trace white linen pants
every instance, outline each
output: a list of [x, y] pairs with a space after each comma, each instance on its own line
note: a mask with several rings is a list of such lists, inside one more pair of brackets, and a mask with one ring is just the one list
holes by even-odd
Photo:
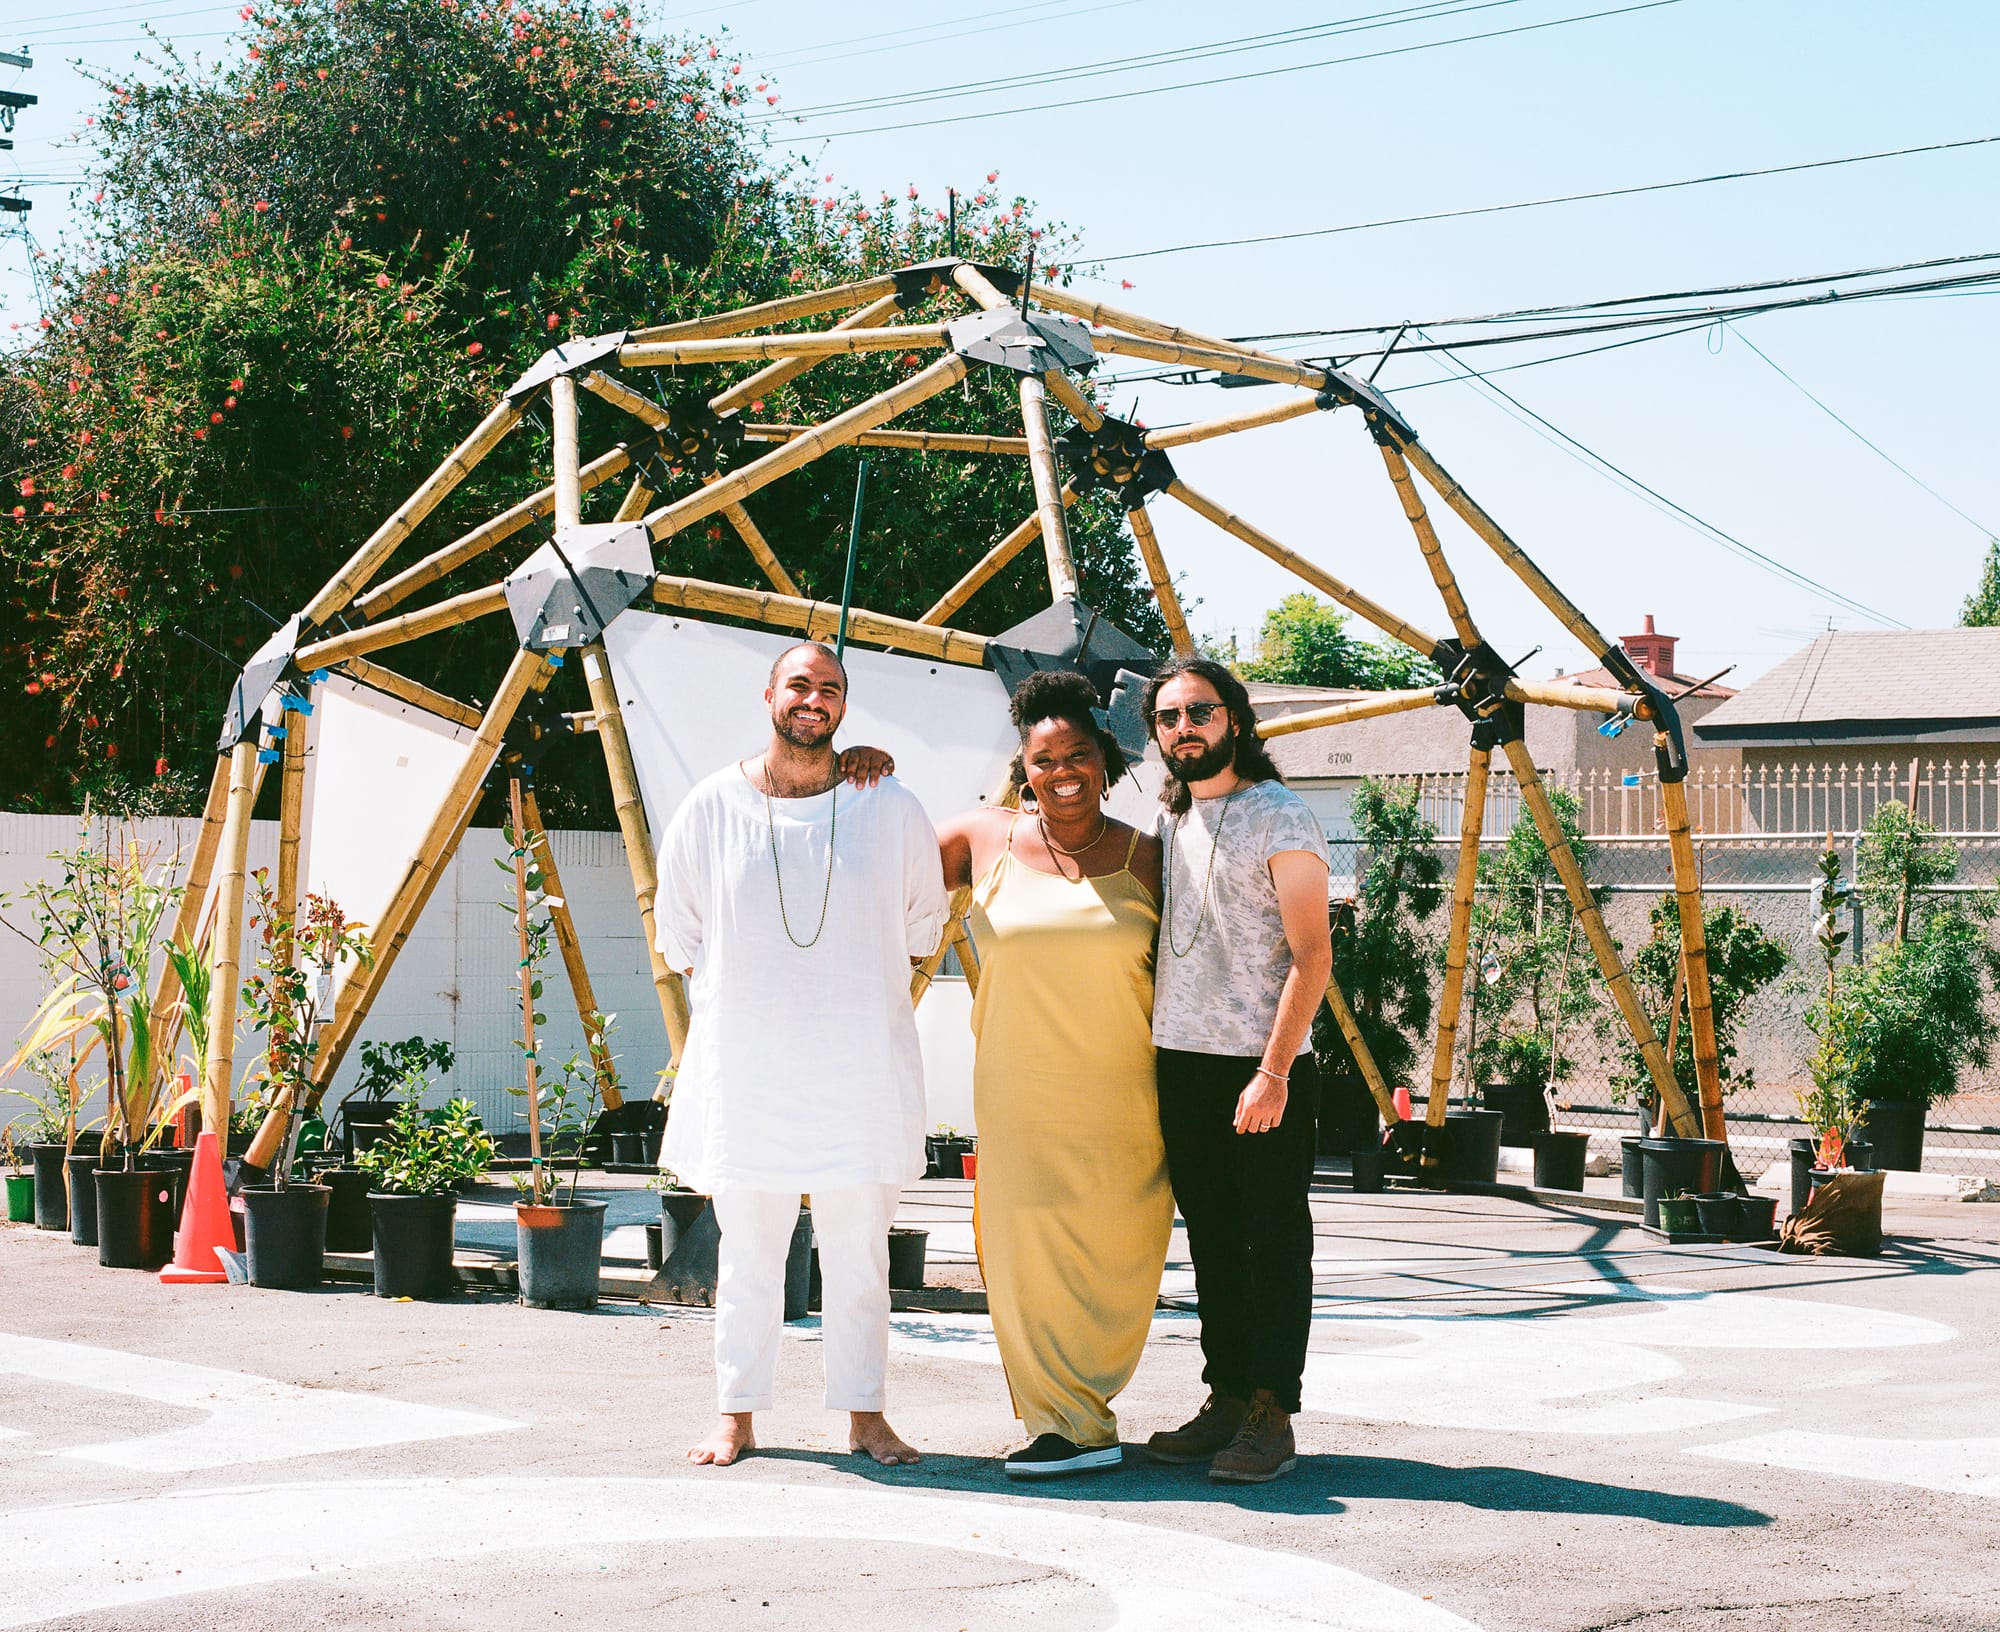
[[[811, 1196], [814, 1234], [819, 1248], [822, 1284], [822, 1345], [827, 1409], [878, 1412], [884, 1408], [890, 1299], [887, 1237], [901, 1193], [898, 1185], [866, 1184], [816, 1190]], [[782, 1331], [786, 1257], [798, 1217], [799, 1193], [729, 1187], [716, 1190], [712, 1202], [720, 1231], [715, 1346], [719, 1409], [726, 1414], [770, 1409]]]

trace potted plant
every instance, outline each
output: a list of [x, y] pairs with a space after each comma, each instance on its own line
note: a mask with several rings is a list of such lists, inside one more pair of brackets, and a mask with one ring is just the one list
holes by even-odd
[[927, 1137], [925, 1142], [929, 1177], [956, 1178], [962, 1177], [962, 1156], [973, 1148], [971, 1140], [960, 1136], [951, 1124], [939, 1123], [934, 1134]]
[[[536, 1008], [544, 989], [542, 972], [554, 931], [550, 908], [562, 904], [547, 893], [546, 880], [535, 860], [540, 837], [524, 827], [521, 781], [510, 782], [511, 823], [502, 830], [510, 851], [499, 865], [512, 875], [511, 909], [519, 948], [520, 1050], [524, 1082], [508, 1091], [524, 1100], [530, 1150], [530, 1173], [516, 1177], [517, 1258], [521, 1303], [538, 1308], [590, 1308], [597, 1302], [606, 1203], [576, 1196], [585, 1141], [593, 1126], [601, 1081], [595, 1062], [607, 1051], [608, 1016], [592, 1014], [585, 1037], [592, 1065], [574, 1055], [563, 1065], [558, 1083], [546, 1095], [542, 1086], [539, 1030], [547, 1021]], [[568, 1155], [569, 1179], [565, 1194], [554, 1170]]]
[[365, 1042], [361, 1047], [361, 1063], [355, 1086], [338, 1105], [344, 1160], [320, 1167], [315, 1178], [329, 1189], [326, 1251], [342, 1253], [366, 1253], [372, 1248], [373, 1226], [369, 1193], [375, 1182], [372, 1173], [355, 1159], [354, 1153], [365, 1150], [383, 1135], [397, 1111], [406, 1103], [421, 1103], [438, 1076], [449, 1072], [456, 1060], [452, 1044], [443, 1040], [429, 1040], [419, 1035], [391, 1043]]
[[5, 1165], [6, 1215], [9, 1222], [32, 1222], [35, 1214], [35, 1179], [32, 1172], [24, 1172], [21, 1156], [16, 1145], [12, 1124], [0, 1130], [0, 1163]]
[[1698, 1198], [1693, 1194], [1682, 1191], [1659, 1199], [1657, 1229], [1671, 1236], [1701, 1233], [1702, 1228]]
[[34, 1186], [36, 1227], [47, 1231], [67, 1231], [70, 1224], [66, 1163], [80, 1134], [88, 1129], [78, 1125], [80, 1091], [76, 1082], [74, 1066], [49, 1050], [38, 1050], [29, 1055], [24, 1066], [45, 1082], [40, 1093], [14, 1088], [0, 1089], [1, 1093], [26, 1100], [34, 1110], [27, 1127]]
[[1796, 1095], [1801, 1116], [1814, 1136], [1818, 1170], [1831, 1171], [1843, 1166], [1845, 1139], [1856, 1114], [1851, 1082], [1862, 1066], [1868, 1045], [1864, 970], [1850, 964], [1843, 970], [1837, 961], [1850, 936], [1839, 920], [1852, 903], [1853, 893], [1841, 877], [1841, 860], [1830, 839], [1819, 860], [1818, 913], [1814, 930], [1824, 969], [1823, 990], [1805, 1018], [1816, 1044], [1808, 1064], [1809, 1084]]
[[370, 1194], [375, 1292], [380, 1297], [436, 1298], [452, 1290], [456, 1208], [460, 1184], [478, 1179], [492, 1162], [494, 1151], [470, 1100], [454, 1099], [429, 1114], [412, 1102], [399, 1109], [383, 1136], [355, 1159], [376, 1181]]
[[303, 914], [296, 919], [275, 899], [264, 869], [253, 874], [256, 910], [252, 925], [260, 941], [255, 971], [242, 983], [241, 998], [247, 1020], [264, 1038], [264, 1102], [268, 1115], [259, 1129], [253, 1156], [261, 1155], [270, 1183], [244, 1185], [246, 1257], [251, 1284], [269, 1289], [316, 1286], [323, 1275], [329, 1188], [295, 1177], [296, 1148], [322, 1027], [331, 1021], [337, 972], [343, 963], [373, 961], [366, 936], [329, 897], [309, 893]]

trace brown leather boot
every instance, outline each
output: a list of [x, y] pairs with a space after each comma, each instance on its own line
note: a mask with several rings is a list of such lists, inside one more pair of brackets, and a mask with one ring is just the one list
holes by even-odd
[[1184, 1465], [1208, 1462], [1237, 1436], [1249, 1413], [1249, 1406], [1242, 1400], [1212, 1391], [1194, 1418], [1177, 1429], [1160, 1431], [1151, 1436], [1145, 1448], [1147, 1456], [1154, 1461], [1174, 1465]]
[[1209, 1477], [1213, 1482], [1247, 1484], [1269, 1482], [1296, 1468], [1297, 1454], [1290, 1413], [1278, 1408], [1272, 1392], [1259, 1389], [1253, 1395], [1246, 1418], [1232, 1441], [1215, 1455], [1209, 1466]]

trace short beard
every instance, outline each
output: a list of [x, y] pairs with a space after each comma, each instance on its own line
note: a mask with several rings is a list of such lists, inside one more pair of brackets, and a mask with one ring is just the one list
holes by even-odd
[[1166, 768], [1170, 776], [1186, 785], [1214, 778], [1233, 765], [1236, 749], [1236, 732], [1232, 721], [1231, 730], [1220, 743], [1191, 759], [1184, 759], [1171, 751], [1163, 756]]
[[814, 728], [796, 725], [790, 715], [773, 718], [773, 726], [778, 736], [794, 747], [808, 751], [828, 750], [837, 726], [831, 724], [824, 728], [824, 735], [812, 736]]

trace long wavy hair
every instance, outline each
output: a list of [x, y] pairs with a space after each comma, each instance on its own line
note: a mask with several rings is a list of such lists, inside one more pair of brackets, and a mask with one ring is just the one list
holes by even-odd
[[[1199, 656], [1176, 656], [1159, 667], [1149, 681], [1141, 700], [1144, 715], [1157, 741], [1157, 730], [1151, 725], [1159, 691], [1169, 682], [1181, 676], [1195, 676], [1213, 687], [1228, 713], [1235, 731], [1232, 769], [1244, 782], [1283, 781], [1282, 775], [1256, 734], [1256, 718], [1246, 687], [1228, 667], [1212, 659]], [[1181, 814], [1190, 807], [1192, 797], [1188, 784], [1168, 771], [1159, 796], [1170, 812]]]

